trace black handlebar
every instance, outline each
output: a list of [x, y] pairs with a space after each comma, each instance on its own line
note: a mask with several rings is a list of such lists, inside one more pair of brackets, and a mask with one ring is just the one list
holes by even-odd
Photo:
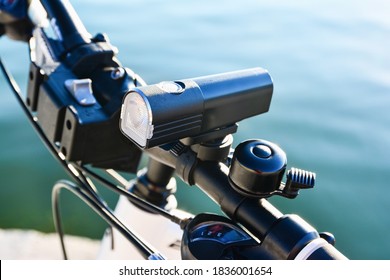
[[[320, 237], [320, 234], [310, 225], [297, 215], [284, 215], [270, 203], [265, 199], [259, 199], [248, 197], [238, 192], [231, 187], [228, 177], [228, 167], [218, 161], [203, 161], [198, 159], [196, 153], [190, 149], [188, 149], [176, 155], [171, 151], [160, 148], [146, 150], [153, 159], [173, 168], [175, 168], [177, 175], [190, 184], [195, 184], [199, 187], [220, 206], [223, 211], [234, 221], [242, 225], [261, 241], [258, 249], [257, 256], [266, 259], [345, 259], [346, 257], [342, 254], [333, 246]], [[153, 170], [153, 174], [158, 174], [158, 170]]]

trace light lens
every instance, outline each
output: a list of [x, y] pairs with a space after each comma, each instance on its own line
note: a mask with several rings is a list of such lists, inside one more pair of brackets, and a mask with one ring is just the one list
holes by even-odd
[[147, 140], [152, 138], [153, 134], [152, 115], [151, 111], [150, 106], [146, 98], [140, 92], [132, 91], [126, 96], [122, 106], [121, 119], [121, 128], [124, 133], [131, 139], [139, 145], [145, 147], [147, 143]]

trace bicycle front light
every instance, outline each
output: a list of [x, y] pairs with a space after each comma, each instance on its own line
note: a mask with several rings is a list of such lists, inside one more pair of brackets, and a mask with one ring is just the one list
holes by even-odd
[[125, 96], [122, 106], [120, 126], [122, 133], [135, 143], [142, 148], [148, 148], [176, 141], [183, 138], [199, 136], [212, 133], [234, 124], [239, 121], [268, 111], [272, 97], [273, 87], [272, 79], [266, 70], [259, 68], [245, 70], [176, 81], [162, 82], [158, 84], [131, 89]]

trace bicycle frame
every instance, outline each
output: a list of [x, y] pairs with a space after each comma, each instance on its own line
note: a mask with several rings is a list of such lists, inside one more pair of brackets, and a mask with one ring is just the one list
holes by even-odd
[[[196, 255], [187, 256], [188, 252], [183, 249], [192, 238], [185, 235], [195, 232], [201, 223], [189, 228], [196, 217], [176, 209], [174, 194], [175, 188], [174, 173], [189, 185], [197, 185], [217, 203], [232, 222], [231, 226], [242, 228], [252, 238], [249, 246], [247, 242], [238, 255], [242, 258], [273, 259], [345, 259], [343, 255], [334, 248], [332, 237], [327, 234], [321, 234], [297, 215], [284, 215], [267, 201], [267, 197], [277, 194], [293, 199], [300, 189], [312, 187], [313, 174], [294, 170], [288, 173], [288, 182], [280, 183], [286, 167], [283, 160], [281, 166], [269, 171], [260, 172], [247, 166], [247, 161], [268, 159], [274, 155], [283, 158], [283, 151], [266, 141], [258, 140], [242, 144], [233, 154], [231, 149], [232, 135], [237, 129], [234, 123], [201, 135], [194, 135], [142, 150], [121, 134], [118, 126], [122, 101], [126, 93], [140, 87], [146, 88], [145, 82], [137, 75], [120, 64], [112, 47], [105, 36], [99, 34], [93, 38], [89, 35], [69, 3], [65, 1], [40, 1], [54, 27], [57, 38], [49, 38], [42, 27], [37, 27], [30, 42], [31, 60], [29, 88], [26, 102], [8, 72], [9, 81], [32, 124], [48, 148], [76, 182], [60, 181], [53, 187], [53, 208], [56, 226], [60, 236], [65, 258], [67, 258], [61, 224], [58, 197], [61, 189], [67, 189], [83, 200], [105, 220], [114, 229], [104, 237], [99, 258], [132, 258], [159, 259], [184, 257], [198, 259], [200, 255], [208, 258], [207, 250]], [[111, 210], [97, 192], [92, 179], [121, 195], [116, 210]], [[149, 156], [148, 168], [138, 172], [136, 179], [128, 183], [115, 170], [135, 173], [142, 151]], [[272, 184], [267, 183], [266, 190], [257, 188], [258, 182], [264, 179], [261, 173], [272, 173]], [[256, 152], [249, 159], [241, 155], [246, 151], [261, 147], [261, 157]], [[110, 181], [94, 172], [89, 166], [100, 168], [109, 175]], [[159, 241], [152, 246], [148, 243], [155, 238], [157, 227], [159, 234]], [[252, 178], [255, 183], [252, 187], [247, 178]], [[217, 221], [225, 225], [230, 222]], [[125, 243], [131, 244], [131, 249]], [[94, 89], [92, 94], [91, 83]]]

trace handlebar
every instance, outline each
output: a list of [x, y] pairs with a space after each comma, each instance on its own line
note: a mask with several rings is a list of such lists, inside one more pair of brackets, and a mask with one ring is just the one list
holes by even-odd
[[[162, 162], [165, 166], [169, 166], [175, 169], [178, 176], [188, 183], [195, 184], [214, 200], [229, 217], [234, 221], [241, 224], [255, 236], [260, 239], [260, 246], [256, 249], [258, 254], [265, 259], [346, 259], [346, 257], [333, 246], [320, 237], [320, 234], [310, 225], [297, 215], [284, 215], [270, 203], [265, 199], [259, 199], [248, 197], [234, 190], [229, 182], [228, 176], [229, 170], [227, 166], [217, 161], [202, 161], [197, 158], [197, 154], [193, 151], [189, 149], [176, 157], [173, 152], [157, 147], [145, 151], [156, 161]], [[154, 174], [159, 173], [154, 170]]]
[[45, 9], [51, 22], [51, 24], [55, 26], [54, 28], [58, 37], [62, 43], [65, 50], [69, 51], [80, 45], [87, 44], [91, 42], [91, 37], [80, 19], [77, 14], [68, 0], [61, 1], [41, 0], [41, 2]]

